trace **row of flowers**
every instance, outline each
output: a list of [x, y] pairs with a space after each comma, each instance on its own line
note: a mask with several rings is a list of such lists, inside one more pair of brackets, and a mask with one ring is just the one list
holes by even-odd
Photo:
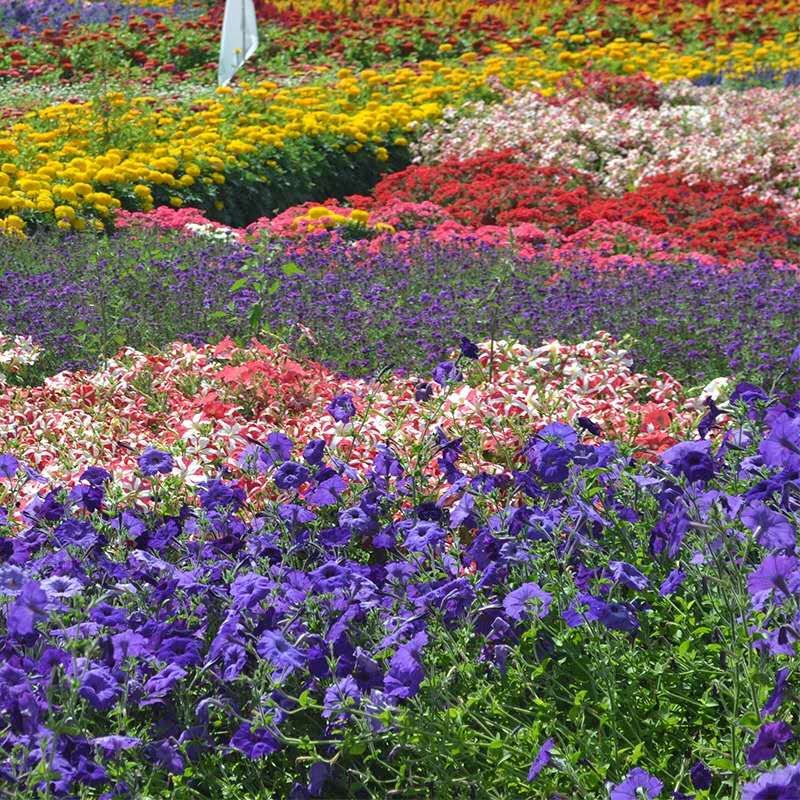
[[[502, 341], [475, 346], [463, 340], [461, 355], [438, 365], [432, 379], [391, 377], [380, 380], [342, 379], [315, 363], [298, 364], [283, 350], [272, 350], [254, 342], [251, 348], [239, 349], [230, 341], [198, 348], [182, 344], [155, 356], [125, 350], [96, 372], [61, 372], [34, 388], [6, 387], [0, 398], [0, 434], [36, 478], [21, 487], [22, 495], [39, 494], [38, 481], [70, 481], [100, 459], [131, 498], [148, 498], [151, 484], [142, 481], [136, 458], [154, 440], [171, 451], [172, 478], [191, 487], [209, 478], [209, 469], [239, 470], [255, 452], [250, 443], [264, 440], [277, 425], [302, 448], [312, 439], [323, 439], [330, 453], [356, 468], [370, 467], [381, 442], [390, 440], [404, 458], [423, 430], [438, 429], [453, 437], [469, 435], [474, 445], [472, 468], [494, 472], [521, 446], [521, 429], [535, 421], [594, 419], [607, 436], [624, 443], [642, 457], [654, 457], [703, 415], [703, 403], [689, 398], [679, 383], [666, 373], [651, 377], [632, 371], [629, 355], [607, 335], [572, 346], [553, 341], [537, 349]], [[11, 377], [39, 355], [30, 338], [4, 337], [0, 371]], [[707, 391], [718, 398], [726, 382], [713, 381]]]
[[[417, 60], [445, 55], [490, 54], [496, 45], [508, 50], [543, 46], [552, 64], [597, 59], [596, 45], [657, 40], [675, 49], [699, 54], [710, 46], [749, 43], [759, 45], [733, 53], [730, 62], [747, 72], [757, 63], [784, 69], [783, 59], [792, 55], [788, 49], [780, 57], [769, 51], [775, 40], [790, 46], [797, 37], [795, 4], [776, 4], [755, 15], [739, 4], [726, 5], [713, 14], [694, 4], [656, 9], [597, 3], [590, 9], [572, 6], [568, 16], [561, 4], [541, 4], [532, 15], [525, 3], [457, 4], [371, 0], [355, 5], [347, 0], [336, 3], [259, 2], [255, 4], [262, 31], [262, 45], [250, 69], [285, 70], [289, 64], [315, 62], [370, 66], [382, 61]], [[91, 72], [100, 64], [115, 75], [129, 68], [180, 76], [213, 69], [224, 3], [176, 3], [170, 8], [149, 8], [163, 3], [92, 2], [75, 5], [63, 0], [16, 0], [0, 9], [0, 37], [8, 36], [0, 56], [0, 76], [16, 79], [56, 77], [66, 81]], [[701, 71], [720, 66], [712, 62], [692, 69]]]
[[[497, 99], [512, 90], [537, 87], [542, 95], [553, 95], [569, 75], [591, 63], [600, 69], [644, 72], [659, 82], [725, 68], [727, 56], [696, 56], [677, 53], [652, 41], [596, 43], [553, 64], [542, 47], [471, 58], [420, 61], [412, 67], [379, 70], [325, 69], [298, 83], [262, 81], [191, 98], [176, 103], [157, 96], [128, 96], [121, 92], [34, 109], [0, 128], [0, 220], [6, 233], [21, 233], [29, 226], [54, 225], [67, 230], [101, 229], [109, 223], [116, 209], [147, 210], [159, 204], [197, 206], [223, 221], [240, 225], [304, 200], [361, 191], [373, 184], [380, 172], [402, 165], [409, 157], [409, 144], [423, 124], [440, 121], [449, 105], [457, 115], [464, 104], [481, 97]], [[632, 93], [630, 87], [583, 79], [590, 95], [616, 102]], [[763, 146], [766, 151], [776, 143], [785, 151], [793, 130], [774, 134]], [[563, 125], [571, 125], [570, 104], [553, 106]], [[642, 123], [658, 130], [661, 108]], [[776, 168], [773, 192], [787, 179]], [[634, 93], [635, 98], [654, 96], [650, 86]], [[795, 63], [781, 55], [778, 67], [789, 69]], [[682, 110], [675, 110], [673, 129], [680, 129]], [[519, 125], [538, 112], [528, 115], [512, 112]], [[587, 148], [603, 159], [602, 146], [589, 144]], [[619, 127], [624, 129], [630, 112], [623, 110]], [[449, 129], [445, 135], [457, 144], [461, 139]], [[435, 152], [435, 138], [423, 146]], [[605, 104], [594, 110], [601, 118]], [[635, 167], [635, 151], [627, 165]]]

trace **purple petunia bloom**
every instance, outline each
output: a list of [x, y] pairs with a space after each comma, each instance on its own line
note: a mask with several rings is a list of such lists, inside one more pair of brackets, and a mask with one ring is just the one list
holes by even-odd
[[792, 730], [788, 724], [782, 721], [767, 723], [759, 729], [755, 741], [747, 751], [746, 761], [749, 766], [755, 766], [763, 761], [769, 760], [775, 757], [783, 746], [794, 738]]
[[243, 723], [233, 735], [230, 741], [230, 746], [239, 751], [249, 758], [254, 760], [262, 758], [277, 752], [280, 748], [280, 744], [275, 736], [265, 728], [254, 728], [248, 723]]
[[356, 414], [356, 410], [352, 395], [348, 394], [335, 396], [325, 408], [337, 422], [347, 423]]
[[790, 674], [790, 669], [786, 667], [777, 670], [774, 687], [768, 699], [760, 711], [760, 715], [762, 719], [772, 715], [777, 711], [783, 702], [785, 690], [787, 685]]
[[777, 597], [782, 601], [782, 595], [789, 596], [800, 587], [800, 561], [793, 556], [773, 555], [767, 555], [755, 570], [748, 575], [747, 580], [748, 590], [756, 608], [762, 608], [769, 597], [773, 595], [776, 591], [782, 593]]
[[659, 594], [662, 596], [668, 596], [674, 593], [680, 585], [684, 582], [686, 575], [684, 571], [676, 568], [664, 579], [659, 588]]
[[46, 594], [35, 581], [28, 580], [23, 585], [14, 602], [7, 610], [7, 624], [9, 634], [13, 636], [25, 636], [33, 633], [35, 623], [46, 619], [48, 615], [48, 599]]
[[419, 520], [410, 527], [406, 535], [404, 542], [405, 548], [413, 552], [424, 552], [429, 549], [438, 547], [445, 540], [445, 532], [440, 526], [433, 522]]
[[263, 658], [271, 663], [281, 671], [284, 676], [306, 664], [306, 656], [288, 642], [279, 631], [266, 630], [262, 634], [256, 646], [257, 653]]
[[62, 600], [78, 596], [83, 592], [83, 585], [75, 578], [64, 576], [53, 576], [42, 581], [40, 586], [50, 600]]
[[642, 800], [646, 798], [650, 800], [659, 797], [663, 788], [663, 783], [645, 770], [638, 767], [630, 771], [622, 782], [611, 788], [610, 793], [610, 800]]
[[711, 444], [708, 440], [698, 440], [700, 441], [681, 442], [669, 448], [661, 454], [662, 462], [671, 468], [676, 475], [683, 475], [689, 483], [700, 482], [707, 482], [714, 475], [714, 465], [710, 454]]
[[640, 572], [637, 568], [627, 562], [617, 561], [610, 561], [608, 564], [608, 574], [614, 581], [630, 588], [642, 590], [648, 588], [649, 584], [647, 577]]
[[281, 464], [274, 475], [274, 480], [277, 487], [283, 490], [296, 490], [310, 478], [310, 470], [305, 466], [295, 462], [288, 461]]
[[138, 464], [140, 469], [145, 476], [153, 476], [159, 473], [164, 474], [168, 474], [174, 469], [174, 460], [170, 454], [148, 446], [138, 459]]
[[548, 738], [541, 746], [530, 767], [527, 777], [527, 782], [533, 782], [544, 768], [550, 763], [552, 750], [555, 746], [555, 742], [552, 738]]
[[602, 430], [591, 418], [584, 416], [577, 416], [576, 421], [579, 428], [595, 436], [599, 436], [602, 435]]
[[141, 705], [147, 705], [159, 702], [170, 692], [181, 679], [187, 675], [187, 671], [180, 666], [173, 664], [169, 664], [162, 670], [154, 675], [145, 683], [144, 687], [145, 699], [141, 701]]
[[800, 417], [795, 417], [788, 414], [783, 414], [775, 420], [769, 433], [760, 443], [758, 452], [766, 466], [782, 468], [797, 468], [800, 464]]
[[800, 762], [760, 776], [755, 782], [745, 784], [742, 788], [742, 800], [800, 800]]
[[123, 692], [121, 687], [108, 668], [104, 667], [99, 667], [90, 670], [83, 676], [78, 694], [90, 703], [96, 709], [100, 711], [107, 711], [114, 705]]
[[542, 619], [548, 614], [552, 599], [552, 595], [542, 590], [540, 586], [534, 582], [528, 582], [509, 593], [503, 600], [503, 606], [507, 614], [513, 619], [519, 621], [528, 616], [530, 612], [535, 610], [537, 616]]
[[321, 761], [313, 763], [309, 769], [307, 791], [311, 797], [322, 797], [325, 784], [331, 774], [331, 767], [328, 763]]
[[322, 439], [313, 439], [306, 444], [303, 453], [303, 457], [310, 465], [317, 466], [322, 462], [326, 445], [325, 441]]
[[762, 500], [755, 500], [748, 504], [741, 515], [742, 522], [753, 532], [758, 543], [764, 548], [773, 550], [794, 548], [796, 541], [796, 530], [786, 516], [772, 510]]
[[462, 373], [455, 362], [451, 361], [441, 361], [434, 369], [432, 374], [435, 382], [442, 386], [462, 380]]
[[94, 466], [90, 466], [81, 474], [80, 479], [95, 487], [100, 487], [106, 482], [111, 480], [111, 474], [106, 470], [100, 467]]
[[418, 402], [423, 402], [429, 400], [433, 394], [433, 390], [429, 383], [425, 382], [421, 382], [416, 385], [414, 398]]
[[412, 641], [397, 648], [391, 660], [385, 681], [386, 694], [393, 700], [410, 698], [416, 694], [424, 678], [424, 671], [418, 657], [421, 648], [427, 640], [427, 636], [419, 633]]
[[328, 687], [324, 695], [322, 717], [333, 723], [342, 721], [350, 717], [346, 710], [353, 705], [357, 704], [361, 697], [361, 692], [356, 682], [352, 676], [348, 676], [337, 681]]
[[293, 445], [292, 441], [285, 434], [278, 432], [272, 432], [267, 436], [266, 443], [262, 451], [262, 459], [269, 465], [282, 462], [290, 459]]
[[690, 773], [690, 777], [693, 787], [699, 790], [711, 788], [713, 778], [711, 771], [704, 762], [698, 760], [691, 768]]
[[131, 749], [137, 747], [141, 744], [141, 740], [135, 737], [119, 735], [109, 735], [92, 739], [92, 744], [98, 747], [104, 757], [110, 759], [114, 757], [124, 750]]
[[10, 479], [14, 477], [19, 469], [19, 462], [17, 458], [10, 454], [0, 454], [0, 478], [6, 478]]
[[465, 335], [460, 338], [459, 348], [462, 355], [467, 358], [474, 359], [479, 359], [480, 352], [476, 344], [470, 340]]

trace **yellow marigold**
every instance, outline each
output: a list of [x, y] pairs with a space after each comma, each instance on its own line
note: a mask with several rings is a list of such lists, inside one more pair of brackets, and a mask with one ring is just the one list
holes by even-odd
[[5, 218], [5, 226], [7, 230], [16, 231], [23, 231], [25, 228], [25, 224], [24, 220], [20, 217], [12, 214]]
[[64, 205], [60, 205], [55, 207], [54, 212], [55, 217], [60, 220], [71, 220], [75, 218], [76, 214], [75, 210], [70, 206]]
[[350, 219], [354, 221], [359, 223], [366, 224], [369, 218], [369, 214], [366, 210], [358, 209], [354, 209], [350, 215]]
[[309, 219], [313, 220], [318, 219], [329, 216], [332, 214], [331, 210], [329, 208], [322, 206], [316, 206], [318, 207], [313, 207], [308, 210], [306, 215]]
[[169, 204], [173, 207], [178, 208], [182, 206], [183, 202], [182, 198], [175, 196], [171, 196], [169, 199]]

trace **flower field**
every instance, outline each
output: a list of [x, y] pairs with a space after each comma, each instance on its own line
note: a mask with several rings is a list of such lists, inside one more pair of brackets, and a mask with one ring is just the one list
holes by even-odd
[[794, 0], [689, 2], [465, 0], [256, 0], [259, 47], [227, 87], [214, 86], [225, 3], [212, 0], [0, 0], [0, 797], [12, 800], [282, 800], [287, 799], [799, 800], [800, 470], [800, 6]]

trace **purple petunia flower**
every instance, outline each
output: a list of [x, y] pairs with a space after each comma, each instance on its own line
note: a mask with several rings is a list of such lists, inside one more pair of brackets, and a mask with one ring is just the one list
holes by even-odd
[[445, 532], [440, 526], [433, 522], [419, 520], [409, 528], [404, 541], [405, 548], [413, 552], [424, 552], [429, 549], [438, 547], [445, 540]]
[[507, 614], [513, 619], [520, 621], [527, 616], [530, 612], [535, 610], [537, 616], [542, 619], [548, 614], [552, 599], [552, 595], [542, 590], [540, 586], [534, 582], [527, 582], [508, 594], [503, 601], [503, 606]]
[[277, 752], [280, 748], [280, 744], [275, 736], [265, 728], [254, 728], [248, 723], [243, 723], [233, 735], [230, 741], [230, 746], [239, 751], [249, 758], [254, 760], [262, 758]]
[[686, 575], [684, 571], [680, 569], [673, 569], [661, 584], [659, 588], [659, 594], [662, 596], [668, 596], [674, 593], [680, 585], [684, 582]]
[[164, 474], [168, 474], [174, 469], [174, 460], [170, 454], [148, 446], [138, 459], [138, 464], [141, 471], [145, 476], [153, 476], [159, 473]]
[[321, 761], [313, 763], [309, 769], [307, 791], [311, 797], [322, 797], [325, 784], [331, 774], [331, 767], [328, 763]]
[[9, 634], [13, 636], [25, 636], [33, 633], [35, 623], [46, 619], [48, 615], [48, 599], [46, 594], [35, 581], [27, 580], [22, 586], [14, 602], [7, 610], [7, 624]]
[[335, 396], [325, 408], [337, 422], [347, 423], [356, 414], [356, 410], [352, 395], [348, 394]]
[[425, 382], [421, 382], [416, 385], [414, 397], [417, 402], [423, 402], [429, 400], [433, 394], [433, 390], [429, 383]]
[[649, 584], [647, 577], [640, 572], [637, 568], [627, 562], [617, 561], [610, 561], [608, 564], [608, 574], [615, 582], [634, 589], [644, 590], [648, 588]]
[[284, 676], [306, 664], [306, 656], [286, 640], [279, 631], [266, 630], [262, 634], [256, 646], [257, 653], [280, 670]]
[[540, 773], [551, 761], [551, 753], [555, 746], [555, 742], [552, 738], [548, 738], [541, 746], [530, 767], [527, 777], [527, 782], [532, 782], [537, 778]]
[[66, 576], [53, 576], [46, 579], [41, 582], [41, 587], [50, 600], [62, 600], [78, 596], [83, 592], [83, 586], [80, 581], [74, 578]]
[[705, 439], [699, 441], [681, 442], [669, 448], [661, 454], [662, 462], [671, 468], [675, 475], [684, 475], [688, 483], [701, 482], [706, 483], [714, 474], [714, 465], [710, 454], [711, 443]]
[[282, 462], [290, 459], [293, 445], [292, 441], [285, 434], [278, 432], [272, 432], [267, 436], [266, 443], [262, 451], [262, 459], [269, 465]]
[[775, 757], [783, 746], [794, 738], [792, 730], [788, 724], [782, 721], [767, 723], [759, 729], [755, 741], [748, 750], [746, 759], [748, 766], [755, 766], [763, 761], [769, 760]]
[[699, 790], [711, 788], [713, 778], [711, 771], [704, 762], [698, 760], [691, 768], [690, 773], [690, 777], [693, 787]]
[[467, 358], [474, 359], [479, 359], [480, 352], [476, 344], [470, 340], [465, 335], [460, 338], [459, 348], [462, 355]]
[[630, 771], [622, 782], [611, 788], [610, 793], [610, 800], [641, 800], [645, 799], [649, 800], [659, 797], [663, 788], [663, 783], [645, 770], [638, 767]]
[[6, 478], [10, 479], [14, 477], [19, 469], [19, 462], [17, 458], [10, 454], [0, 454], [0, 478]]
[[462, 380], [462, 373], [455, 362], [451, 361], [441, 361], [434, 369], [432, 374], [435, 382], [442, 386]]
[[104, 757], [110, 759], [114, 757], [124, 750], [131, 749], [137, 747], [141, 744], [141, 740], [135, 737], [119, 735], [109, 735], [107, 736], [97, 737], [91, 740], [92, 744], [98, 747]]
[[123, 692], [121, 687], [108, 668], [104, 667], [100, 667], [88, 670], [81, 680], [79, 695], [90, 703], [98, 711], [107, 711], [114, 705]]
[[337, 681], [328, 687], [324, 695], [322, 717], [333, 723], [342, 721], [350, 717], [346, 710], [361, 699], [361, 692], [356, 682], [352, 676], [348, 676]]
[[313, 439], [306, 444], [303, 453], [303, 457], [310, 465], [317, 466], [322, 462], [326, 445], [325, 441], [322, 439]]
[[159, 702], [170, 692], [181, 679], [187, 675], [187, 671], [180, 666], [173, 664], [169, 664], [162, 670], [154, 675], [145, 683], [144, 687], [145, 699], [141, 701], [141, 705], [147, 705]]
[[755, 782], [745, 784], [742, 788], [742, 800], [800, 800], [800, 762], [760, 776]]
[[766, 466], [782, 468], [797, 468], [800, 463], [800, 417], [795, 417], [788, 414], [783, 414], [775, 420], [769, 433], [760, 443], [758, 452]]
[[274, 476], [275, 483], [278, 488], [284, 490], [296, 490], [310, 478], [310, 470], [305, 466], [295, 462], [288, 461], [281, 464]]
[[84, 471], [80, 477], [80, 480], [84, 481], [95, 487], [100, 487], [106, 482], [111, 480], [111, 474], [106, 470], [100, 467], [94, 466], [90, 466]]
[[753, 532], [757, 541], [762, 547], [773, 550], [794, 548], [796, 541], [796, 530], [786, 516], [772, 510], [762, 500], [755, 500], [748, 504], [741, 515], [742, 522]]
[[768, 598], [777, 592], [781, 592], [778, 597], [781, 602], [784, 596], [789, 596], [800, 587], [800, 561], [793, 556], [773, 555], [767, 555], [755, 570], [748, 575], [747, 580], [748, 590], [756, 608], [762, 608]]
[[774, 687], [768, 699], [760, 711], [760, 716], [763, 719], [775, 713], [779, 708], [783, 702], [785, 690], [787, 685], [790, 674], [790, 669], [786, 667], [777, 670]]

